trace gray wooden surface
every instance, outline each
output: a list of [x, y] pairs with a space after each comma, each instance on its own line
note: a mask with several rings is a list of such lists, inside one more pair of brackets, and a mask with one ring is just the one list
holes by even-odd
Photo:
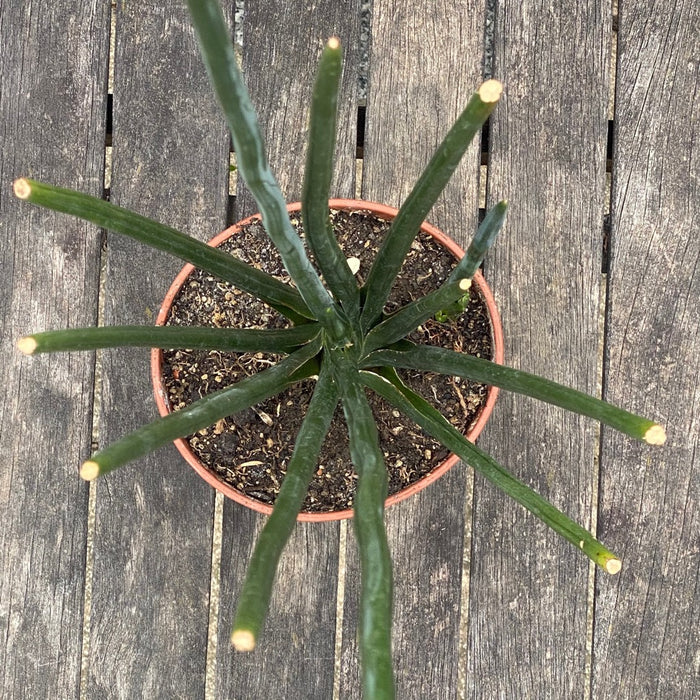
[[[597, 348], [600, 342], [598, 316], [604, 212], [610, 17], [599, 4], [566, 0], [552, 6], [542, 3], [507, 3], [496, 15], [493, 74], [503, 78], [508, 95], [491, 120], [488, 203], [507, 198], [511, 204], [502, 237], [485, 266], [503, 316], [506, 362], [591, 393], [596, 391]], [[469, 613], [467, 683], [468, 697], [576, 698], [586, 692], [587, 598], [588, 561], [571, 551], [571, 546], [481, 478], [475, 478]], [[590, 527], [596, 451], [596, 426], [590, 421], [520, 396], [503, 394], [481, 445], [575, 520]]]
[[[505, 319], [506, 363], [560, 380], [655, 417], [668, 426], [669, 445], [653, 449], [526, 399], [502, 394], [480, 444], [604, 540], [625, 562], [616, 578], [592, 570], [580, 554], [463, 466], [387, 516], [395, 565], [395, 653], [399, 698], [695, 698], [700, 696], [700, 448], [700, 307], [698, 193], [700, 8], [689, 0], [673, 4], [627, 0], [614, 18], [608, 3], [493, 0], [494, 16], [475, 0], [431, 4], [428, 10], [402, 0], [373, 0], [361, 182], [355, 168], [360, 2], [245, 1], [242, 57], [253, 99], [260, 107], [271, 161], [290, 200], [298, 196], [309, 88], [322, 39], [336, 32], [347, 49], [336, 192], [398, 204], [458, 110], [486, 70], [505, 83], [505, 95], [489, 127], [487, 202], [510, 199], [509, 221], [485, 271]], [[145, 351], [104, 352], [97, 393], [94, 356], [77, 354], [21, 359], [14, 340], [27, 331], [95, 323], [102, 303], [104, 322], [150, 323], [179, 263], [72, 219], [20, 204], [11, 195], [11, 180], [23, 174], [102, 195], [108, 166], [110, 199], [206, 239], [254, 206], [243, 188], [228, 194], [228, 136], [205, 79], [183, 2], [57, 2], [22, 4], [0, 0], [0, 315], [0, 442], [5, 454], [0, 470], [0, 697], [5, 698], [359, 698], [356, 629], [358, 573], [351, 525], [298, 526], [282, 569], [265, 636], [253, 656], [233, 655], [226, 642], [235, 599], [261, 517], [217, 499], [169, 447], [98, 482], [92, 492], [76, 473], [94, 438], [103, 444], [153, 416]], [[479, 148], [473, 147], [430, 219], [463, 243], [473, 229], [479, 209]], [[110, 16], [115, 18], [111, 153], [106, 161]], [[609, 118], [614, 118], [612, 173], [605, 174]], [[493, 51], [484, 52], [485, 22]]]
[[[91, 637], [87, 693], [88, 697], [198, 697], [205, 681], [214, 493], [190, 470], [182, 470], [179, 454], [171, 447], [143, 459], [136, 469], [118, 471], [96, 484], [96, 521], [92, 586]], [[206, 241], [210, 231], [225, 227], [228, 142], [226, 128], [207, 83], [205, 71], [197, 57], [194, 35], [186, 8], [179, 3], [120, 4], [116, 17], [111, 202], [149, 215]], [[107, 234], [106, 256], [105, 325], [152, 323], [169, 282], [182, 265], [180, 261], [113, 234]], [[148, 376], [149, 351], [127, 349], [103, 353], [103, 392], [100, 416], [100, 444], [104, 444], [156, 417]], [[165, 547], [175, 556], [159, 556]]]
[[687, 2], [676, 8], [655, 5], [652, 20], [645, 3], [638, 0], [621, 5], [616, 100], [615, 176], [613, 190], [604, 397], [655, 415], [669, 426], [669, 448], [652, 454], [606, 430], [602, 434], [599, 531], [628, 564], [617, 578], [599, 577], [596, 584], [593, 692], [600, 697], [700, 697], [700, 471], [699, 459], [700, 312], [700, 221], [698, 217], [700, 190], [697, 146], [700, 135], [699, 59], [700, 5]]
[[89, 492], [77, 475], [77, 466], [90, 450], [95, 359], [87, 355], [51, 356], [33, 363], [19, 357], [13, 341], [29, 327], [45, 328], [96, 323], [101, 233], [92, 226], [45, 211], [27, 212], [12, 196], [11, 181], [23, 172], [99, 196], [102, 192], [108, 51], [109, 6], [99, 0], [85, 2], [76, 0], [44, 7], [2, 2], [0, 20], [0, 183], [0, 228], [2, 345], [0, 349], [0, 443], [3, 453], [0, 475], [1, 524], [0, 531], [0, 627], [0, 697], [77, 697], [80, 681]]

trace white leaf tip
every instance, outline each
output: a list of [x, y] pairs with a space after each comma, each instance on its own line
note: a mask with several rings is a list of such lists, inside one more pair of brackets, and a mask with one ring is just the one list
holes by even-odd
[[643, 438], [646, 443], [653, 445], [663, 445], [665, 442], [667, 437], [665, 429], [660, 425], [654, 423], [646, 432]]
[[500, 98], [503, 90], [503, 86], [501, 82], [495, 79], [489, 79], [482, 84], [477, 91], [480, 98], [484, 103], [492, 103], [497, 102]]
[[24, 200], [28, 199], [31, 193], [31, 187], [28, 180], [25, 178], [19, 178], [13, 182], [13, 191], [16, 197]]
[[360, 268], [360, 262], [359, 258], [355, 257], [347, 258], [347, 263], [350, 270], [353, 275], [357, 274]]
[[231, 642], [233, 646], [237, 651], [246, 652], [252, 651], [255, 648], [256, 642], [254, 635], [248, 630], [236, 630], [232, 633]]
[[30, 336], [20, 338], [17, 342], [17, 347], [23, 354], [28, 355], [32, 355], [35, 351], [37, 347], [37, 343], [35, 339]]
[[613, 575], [618, 574], [622, 567], [622, 561], [616, 558], [611, 558], [606, 562], [604, 567], [607, 573]]
[[93, 460], [87, 460], [81, 465], [80, 472], [80, 477], [87, 481], [91, 481], [95, 479], [98, 475], [100, 470], [98, 463]]

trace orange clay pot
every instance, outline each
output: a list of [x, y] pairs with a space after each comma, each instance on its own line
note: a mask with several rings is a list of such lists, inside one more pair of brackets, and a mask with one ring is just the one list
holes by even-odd
[[[272, 506], [250, 498], [220, 480], [202, 464], [184, 439], [176, 439], [174, 444], [185, 459], [206, 482], [226, 496], [241, 504], [258, 512], [269, 515], [272, 511]], [[494, 359], [496, 363], [502, 364], [504, 351], [502, 326], [492, 293], [481, 274], [478, 270], [473, 279], [486, 304], [491, 324]], [[386, 502], [387, 507], [410, 497], [438, 479], [458, 462], [458, 457], [452, 453], [446, 460], [418, 481], [389, 497]], [[151, 374], [156, 403], [162, 417], [171, 412], [162, 377], [162, 351], [154, 348], [151, 353]], [[359, 200], [333, 199], [328, 203], [331, 209], [368, 211], [380, 218], [390, 220], [396, 216], [397, 209], [376, 203]], [[156, 320], [157, 325], [165, 325], [174, 298], [194, 269], [194, 265], [188, 264], [179, 273], [167, 293]], [[481, 432], [492, 412], [498, 392], [497, 387], [489, 387], [486, 402], [477, 418], [472, 424], [465, 436], [473, 443]], [[459, 259], [464, 255], [464, 251], [443, 232], [427, 223], [423, 223], [421, 230], [430, 235]], [[322, 513], [301, 512], [297, 520], [317, 522], [352, 518], [353, 510], [346, 510]], [[236, 233], [239, 229], [260, 216], [256, 214], [241, 221], [222, 232], [209, 241], [209, 245], [217, 246]], [[292, 203], [287, 206], [289, 213], [301, 211], [301, 203]]]

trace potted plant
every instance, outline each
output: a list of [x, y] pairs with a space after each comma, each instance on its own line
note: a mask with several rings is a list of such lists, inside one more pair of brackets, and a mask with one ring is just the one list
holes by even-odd
[[[223, 419], [193, 435], [174, 441], [179, 452], [201, 477], [228, 498], [268, 516], [285, 472], [299, 424], [299, 407], [307, 405], [312, 391], [307, 381], [285, 391], [230, 421]], [[214, 325], [220, 327], [287, 325], [268, 306], [189, 264], [180, 271], [167, 292], [156, 319], [156, 325]], [[234, 361], [215, 352], [152, 348], [151, 375], [157, 407], [162, 416], [188, 405], [213, 389], [233, 383], [271, 360], [252, 353], [241, 354]], [[388, 403], [370, 395], [389, 474], [389, 495], [386, 507], [402, 501], [436, 481], [459, 460], [423, 432], [416, 433], [413, 422], [402, 418]], [[440, 313], [420, 326], [414, 340], [454, 347], [503, 363], [503, 332], [494, 298], [480, 271], [475, 272], [467, 309], [461, 314]], [[343, 437], [342, 418], [337, 411], [318, 459], [319, 468], [312, 480], [298, 520], [317, 522], [351, 518], [355, 476]], [[380, 241], [398, 212], [395, 208], [363, 200], [333, 199], [328, 202], [331, 214], [330, 222], [359, 281], [370, 266]], [[393, 289], [387, 308], [397, 309], [431, 290], [464, 255], [464, 251], [442, 232], [424, 221]], [[498, 391], [497, 387], [430, 374], [411, 372], [414, 391], [433, 391], [444, 413], [474, 443], [491, 415]], [[221, 246], [274, 275], [282, 266], [257, 213], [233, 225], [212, 239], [208, 245]], [[286, 206], [293, 226], [303, 236], [300, 201]], [[467, 298], [456, 309], [460, 313]]]
[[612, 574], [619, 572], [622, 562], [590, 534], [517, 479], [467, 439], [428, 402], [402, 382], [397, 369], [429, 370], [467, 378], [525, 394], [594, 418], [649, 444], [663, 444], [666, 434], [660, 425], [548, 380], [444, 348], [416, 344], [406, 339], [410, 332], [430, 317], [446, 318], [464, 309], [473, 276], [502, 224], [507, 206], [503, 201], [487, 214], [467, 251], [442, 285], [387, 317], [382, 313], [391, 285], [420, 226], [471, 141], [498, 102], [502, 90], [498, 81], [488, 80], [476, 92], [443, 141], [392, 222], [364, 284], [359, 285], [328, 224], [328, 205], [341, 53], [337, 39], [328, 40], [321, 57], [313, 96], [302, 208], [306, 240], [325, 280], [323, 284], [300, 239], [291, 227], [286, 205], [267, 163], [255, 115], [239, 71], [217, 0], [188, 0], [207, 70], [231, 128], [240, 172], [257, 201], [265, 228], [278, 250], [295, 287], [282, 282], [216, 248], [201, 243], [181, 233], [99, 199], [25, 178], [14, 181], [14, 193], [21, 199], [78, 217], [170, 252], [260, 298], [289, 321], [286, 329], [226, 329], [176, 326], [92, 328], [40, 333], [22, 338], [17, 345], [26, 353], [136, 345], [159, 348], [179, 347], [279, 353], [286, 356], [271, 367], [139, 429], [93, 455], [81, 466], [81, 477], [91, 480], [174, 439], [193, 433], [282, 390], [293, 382], [311, 379], [316, 383], [273, 511], [259, 537], [239, 599], [231, 640], [238, 650], [253, 649], [266, 614], [277, 563], [296, 520], [320, 448], [336, 406], [341, 403], [347, 424], [351, 457], [358, 474], [353, 521], [361, 561], [360, 644], [363, 690], [366, 698], [394, 697], [391, 651], [392, 574], [383, 516], [388, 481], [366, 390], [376, 392]]

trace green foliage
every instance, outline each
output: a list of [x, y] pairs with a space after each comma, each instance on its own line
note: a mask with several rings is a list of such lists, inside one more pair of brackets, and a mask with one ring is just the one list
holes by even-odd
[[87, 480], [116, 468], [173, 439], [187, 435], [282, 391], [293, 382], [317, 376], [316, 387], [273, 513], [259, 538], [242, 592], [231, 641], [243, 651], [254, 647], [266, 614], [279, 557], [292, 530], [337, 402], [341, 401], [348, 426], [351, 455], [358, 474], [354, 524], [359, 547], [362, 575], [360, 642], [364, 694], [368, 698], [394, 697], [391, 651], [392, 572], [383, 514], [388, 481], [377, 433], [365, 394], [366, 387], [381, 395], [609, 572], [617, 573], [621, 561], [588, 533], [460, 435], [437, 410], [401, 382], [395, 367], [437, 371], [481, 381], [534, 397], [600, 420], [636, 438], [659, 444], [665, 437], [663, 427], [553, 382], [447, 350], [410, 344], [403, 339], [428, 318], [449, 319], [465, 309], [471, 279], [503, 223], [508, 205], [502, 201], [488, 213], [463, 259], [442, 286], [387, 318], [382, 315], [387, 295], [420, 226], [472, 140], [495, 107], [502, 89], [497, 81], [487, 81], [475, 93], [435, 153], [393, 222], [363, 288], [359, 288], [329, 225], [328, 199], [331, 179], [341, 52], [337, 38], [330, 39], [322, 54], [312, 100], [302, 211], [307, 240], [329, 289], [324, 286], [301, 241], [291, 227], [284, 200], [266, 159], [257, 119], [239, 71], [217, 0], [188, 0], [206, 67], [232, 131], [239, 171], [257, 200], [266, 230], [280, 252], [295, 287], [283, 283], [217, 249], [205, 245], [173, 229], [84, 194], [23, 178], [15, 182], [15, 194], [21, 199], [79, 217], [175, 255], [259, 297], [290, 319], [290, 328], [283, 330], [124, 327], [51, 331], [22, 338], [17, 345], [26, 353], [133, 345], [153, 347], [195, 347], [232, 351], [273, 351], [287, 356], [274, 366], [139, 429], [93, 455], [80, 470]]
[[250, 561], [245, 584], [240, 596], [231, 642], [238, 648], [253, 646], [264, 621], [269, 604], [276, 568], [284, 546], [291, 534], [306, 494], [325, 437], [328, 431], [338, 400], [338, 391], [329, 368], [324, 367], [319, 376], [315, 390], [296, 440], [294, 451], [287, 467], [287, 472], [277, 497], [274, 510], [260, 533]]

